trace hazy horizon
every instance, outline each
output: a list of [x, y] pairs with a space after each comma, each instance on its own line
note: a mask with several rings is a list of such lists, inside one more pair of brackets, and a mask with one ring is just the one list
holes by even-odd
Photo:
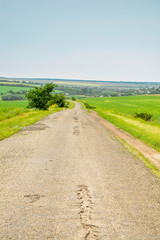
[[136, 0], [132, 1], [124, 0], [83, 0], [79, 1], [71, 0], [5, 0], [0, 0], [0, 52], [1, 56], [0, 61], [0, 76], [12, 78], [50, 78], [65, 79], [84, 80], [107, 81], [146, 82], [160, 82], [160, 72], [159, 68], [160, 64], [160, 1], [156, 0]]
[[138, 81], [134, 80], [136, 81], [132, 80], [133, 81], [126, 80], [122, 81], [124, 80], [104, 80], [98, 79], [100, 80], [90, 79], [84, 79], [68, 78], [53, 78], [55, 77], [51, 78], [39, 77], [40, 78], [34, 77], [22, 77], [24, 78], [20, 77], [8, 77], [0, 76], [0, 78], [13, 79], [33, 79], [37, 80], [35, 79], [39, 80], [37, 79], [52, 80], [64, 80], [68, 81], [66, 80], [71, 81], [95, 81], [110, 82], [121, 82], [125, 83], [126, 82], [130, 82], [145, 83], [149, 82], [150, 83], [160, 83], [160, 81]]

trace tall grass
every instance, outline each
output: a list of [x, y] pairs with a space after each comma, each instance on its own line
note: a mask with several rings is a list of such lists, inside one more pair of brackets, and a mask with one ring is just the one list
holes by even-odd
[[[31, 109], [27, 109], [26, 107], [28, 103], [27, 101], [10, 101], [4, 102], [6, 101], [0, 101], [0, 140], [5, 139], [5, 138], [10, 136], [20, 130], [22, 127], [30, 125], [34, 123], [44, 117], [52, 113], [57, 112], [62, 110], [64, 108], [50, 108], [49, 110], [45, 111], [35, 110]], [[74, 103], [73, 102], [69, 102], [69, 106], [68, 108], [70, 109], [74, 107]]]
[[0, 140], [4, 139], [5, 138], [10, 136], [20, 130], [22, 127], [30, 125], [34, 123], [44, 117], [50, 114], [62, 110], [58, 108], [56, 108], [50, 111], [34, 111], [24, 112], [23, 114], [19, 115], [17, 115], [9, 119], [0, 122]]
[[10, 101], [6, 102], [4, 101], [0, 101], [0, 140], [4, 139], [4, 138], [8, 137], [13, 134], [20, 130], [22, 127], [27, 126], [33, 123], [50, 114], [62, 110], [58, 108], [53, 108], [52, 110], [44, 111], [34, 110], [28, 109], [26, 108], [27, 104], [27, 101]]

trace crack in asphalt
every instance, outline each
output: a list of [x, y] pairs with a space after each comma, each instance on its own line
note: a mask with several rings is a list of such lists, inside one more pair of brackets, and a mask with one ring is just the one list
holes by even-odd
[[44, 197], [44, 195], [34, 194], [27, 194], [29, 195], [24, 195], [24, 197], [28, 198], [32, 201], [30, 202], [33, 203], [37, 201], [42, 197]]
[[91, 224], [91, 220], [92, 220], [91, 216], [93, 207], [93, 204], [92, 199], [89, 193], [88, 187], [85, 185], [79, 185], [78, 187], [77, 196], [79, 200], [79, 205], [80, 209], [81, 209], [79, 213], [80, 217], [80, 220], [83, 227], [87, 232], [84, 237], [85, 240], [99, 240], [98, 236], [99, 232], [98, 229], [99, 227], [95, 225]]

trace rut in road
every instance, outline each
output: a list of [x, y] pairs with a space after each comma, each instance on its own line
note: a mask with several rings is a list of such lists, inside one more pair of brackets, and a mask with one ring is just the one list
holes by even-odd
[[1, 195], [0, 200], [1, 229], [0, 239], [5, 240], [36, 240], [34, 239], [43, 240], [47, 239], [62, 240], [156, 240], [160, 240], [160, 187], [159, 180], [145, 167], [143, 163], [130, 154], [115, 137], [108, 132], [97, 120], [93, 118], [76, 103], [75, 109], [69, 110], [65, 110], [55, 113], [24, 129], [11, 137], [0, 142]]

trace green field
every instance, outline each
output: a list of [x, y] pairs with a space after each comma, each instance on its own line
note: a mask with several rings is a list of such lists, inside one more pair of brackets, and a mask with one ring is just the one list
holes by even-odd
[[11, 109], [16, 108], [26, 108], [26, 107], [28, 103], [28, 101], [0, 101], [0, 109], [5, 108]]
[[12, 86], [0, 86], [0, 95], [2, 93], [6, 93], [11, 90], [14, 92], [20, 91], [23, 90], [27, 90], [27, 91], [31, 88], [27, 87], [20, 87], [14, 86], [16, 87]]
[[16, 116], [21, 115], [26, 112], [29, 112], [29, 109], [26, 108], [27, 104], [27, 101], [0, 101], [0, 123], [5, 120], [10, 119]]
[[[118, 127], [128, 132], [135, 137], [141, 140], [150, 146], [159, 151], [160, 151], [160, 95], [152, 95], [148, 96], [144, 96], [140, 96], [120, 97], [116, 97], [110, 98], [112, 97], [100, 98], [92, 98], [83, 100], [83, 102], [86, 102], [95, 107], [100, 116], [109, 121]], [[140, 112], [152, 114], [153, 118], [149, 121], [145, 121], [139, 118], [135, 118], [134, 115], [136, 112], [140, 113]]]

